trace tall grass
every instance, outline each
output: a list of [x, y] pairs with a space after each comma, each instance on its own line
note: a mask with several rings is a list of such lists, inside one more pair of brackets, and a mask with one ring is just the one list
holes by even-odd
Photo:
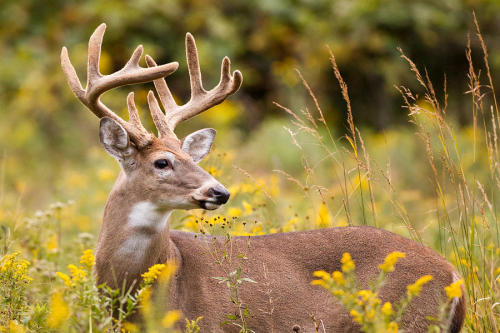
[[[415, 128], [416, 137], [422, 145], [427, 164], [426, 172], [432, 193], [434, 219], [422, 228], [421, 223], [414, 221], [408, 212], [408, 203], [401, 202], [391, 175], [390, 163], [386, 168], [371, 167], [377, 163], [371, 159], [359, 129], [355, 124], [351, 108], [348, 89], [337, 66], [333, 52], [329, 49], [333, 72], [339, 84], [347, 109], [347, 133], [344, 137], [348, 148], [335, 144], [316, 97], [300, 73], [300, 77], [315, 106], [315, 113], [306, 108], [303, 112], [298, 113], [276, 103], [282, 109], [292, 115], [295, 131], [288, 129], [294, 143], [300, 150], [304, 149], [295, 139], [299, 132], [309, 133], [324, 150], [325, 156], [338, 166], [334, 175], [341, 190], [341, 206], [336, 208], [338, 217], [342, 209], [349, 224], [370, 224], [379, 227], [374, 189], [379, 197], [385, 188], [387, 200], [407, 230], [407, 234], [415, 240], [432, 247], [432, 240], [425, 236], [429, 230], [434, 230], [438, 240], [436, 250], [452, 262], [465, 279], [468, 303], [468, 309], [465, 328], [475, 332], [499, 332], [500, 305], [499, 300], [500, 266], [499, 227], [497, 209], [500, 186], [500, 169], [498, 143], [499, 113], [492, 76], [488, 62], [488, 52], [477, 21], [474, 15], [477, 41], [481, 44], [483, 55], [482, 69], [478, 69], [472, 61], [470, 37], [465, 53], [469, 66], [467, 77], [467, 94], [471, 95], [472, 120], [472, 146], [459, 142], [460, 131], [451, 113], [447, 109], [446, 75], [441, 94], [437, 92], [426, 70], [422, 70], [399, 49], [402, 59], [407, 62], [421, 88], [418, 93], [404, 86], [396, 86], [404, 101], [403, 108], [408, 111], [409, 120]], [[309, 182], [307, 188], [316, 190], [323, 201], [325, 197], [324, 185], [313, 185]], [[303, 165], [309, 177], [315, 172], [307, 158], [303, 156]], [[483, 157], [487, 157], [487, 169], [484, 164]], [[324, 127], [322, 136], [318, 123]]]

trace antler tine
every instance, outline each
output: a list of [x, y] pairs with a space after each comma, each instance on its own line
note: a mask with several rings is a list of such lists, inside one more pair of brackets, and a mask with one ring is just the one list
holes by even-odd
[[112, 111], [100, 101], [100, 96], [105, 92], [114, 88], [121, 86], [152, 81], [169, 75], [178, 69], [178, 63], [174, 62], [151, 68], [143, 68], [138, 64], [143, 52], [143, 48], [141, 44], [135, 49], [129, 60], [122, 69], [109, 75], [102, 75], [99, 71], [99, 62], [103, 37], [106, 27], [103, 22], [94, 32], [89, 40], [87, 78], [87, 87], [83, 89], [77, 75], [76, 71], [69, 58], [67, 49], [64, 46], [61, 52], [61, 64], [69, 85], [72, 90], [78, 99], [91, 110], [98, 118], [109, 117], [115, 120], [128, 132], [131, 139], [137, 146], [142, 147], [150, 143], [153, 138], [142, 125], [133, 100], [133, 94], [127, 97], [129, 111], [131, 118], [131, 122], [126, 122]]
[[[163, 135], [172, 135], [176, 126], [181, 122], [197, 115], [222, 102], [229, 96], [237, 91], [241, 85], [243, 79], [241, 74], [237, 69], [231, 76], [230, 69], [230, 62], [229, 58], [225, 57], [222, 62], [221, 69], [221, 77], [218, 85], [210, 91], [206, 91], [203, 87], [201, 73], [199, 63], [197, 50], [194, 37], [190, 33], [186, 33], [186, 54], [190, 79], [191, 91], [191, 98], [189, 102], [181, 106], [176, 104], [168, 87], [164, 79], [160, 79], [154, 80], [155, 87], [165, 111], [166, 132], [160, 132]], [[150, 56], [146, 55], [146, 62], [148, 66], [153, 68], [157, 65]]]
[[165, 116], [159, 105], [157, 100], [154, 95], [153, 91], [149, 91], [147, 98], [148, 98], [148, 103], [152, 118], [155, 125], [158, 131], [160, 137], [173, 133], [169, 128], [167, 123], [165, 120]]
[[141, 127], [142, 127], [142, 125], [134, 99], [134, 92], [130, 92], [127, 97], [127, 104], [129, 115], [129, 123], [134, 126]]
[[198, 54], [196, 44], [193, 36], [189, 33], [187, 33], [185, 42], [186, 52], [186, 56], [189, 74], [190, 78], [191, 94], [192, 101], [197, 96], [206, 92], [202, 84], [201, 72], [199, 64]]

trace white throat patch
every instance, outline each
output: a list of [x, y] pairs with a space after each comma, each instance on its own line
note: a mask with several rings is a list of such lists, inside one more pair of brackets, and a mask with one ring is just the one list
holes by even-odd
[[147, 229], [156, 232], [162, 231], [165, 227], [171, 212], [158, 209], [158, 207], [152, 203], [147, 201], [143, 201], [135, 204], [132, 208], [130, 213], [128, 217], [128, 226], [134, 229]]

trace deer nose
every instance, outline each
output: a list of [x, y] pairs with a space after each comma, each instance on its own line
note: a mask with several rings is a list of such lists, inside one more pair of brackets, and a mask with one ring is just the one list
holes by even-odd
[[207, 195], [215, 199], [216, 199], [217, 203], [220, 204], [225, 204], [228, 200], [230, 196], [230, 194], [227, 189], [223, 186], [219, 184], [216, 186], [211, 188], [207, 191]]

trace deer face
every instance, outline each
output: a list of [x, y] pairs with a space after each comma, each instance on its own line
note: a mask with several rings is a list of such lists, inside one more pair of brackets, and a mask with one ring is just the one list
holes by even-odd
[[[83, 89], [75, 69], [71, 63], [65, 46], [61, 52], [61, 64], [69, 85], [77, 98], [101, 119], [100, 138], [105, 149], [121, 164], [125, 177], [119, 177], [119, 186], [125, 186], [128, 193], [141, 200], [166, 210], [178, 208], [183, 209], [199, 208], [214, 209], [227, 202], [230, 194], [222, 185], [196, 164], [208, 154], [215, 135], [215, 129], [205, 129], [197, 131], [180, 140], [176, 137], [174, 130], [179, 123], [195, 116], [222, 102], [239, 89], [243, 79], [239, 70], [231, 73], [229, 58], [225, 57], [221, 65], [221, 77], [217, 86], [207, 91], [203, 87], [195, 39], [190, 33], [186, 34], [186, 55], [191, 87], [191, 98], [185, 105], [178, 105], [172, 95], [164, 78], [174, 72], [178, 67], [178, 63], [174, 62], [158, 66], [150, 56], [145, 56], [148, 68], [140, 67], [139, 62], [143, 52], [142, 46], [138, 46], [122, 69], [112, 74], [104, 75], [99, 72], [99, 61], [104, 33], [107, 25], [101, 24], [90, 37], [88, 53], [87, 86]], [[129, 120], [125, 121], [104, 105], [100, 99], [101, 94], [116, 87], [150, 81], [154, 83], [163, 111], [152, 91], [148, 92], [148, 103], [152, 119], [158, 131], [158, 138], [147, 131], [142, 124], [134, 100], [134, 92], [129, 93], [127, 100], [129, 115]]]
[[160, 208], [167, 209], [187, 209], [200, 208], [212, 210], [227, 202], [230, 195], [226, 188], [204, 170], [197, 165], [208, 153], [216, 134], [214, 129], [202, 129], [187, 136], [181, 141], [174, 137], [154, 138], [151, 144], [142, 148], [138, 148], [130, 142], [128, 134], [122, 126], [112, 119], [106, 117], [101, 119], [100, 134], [101, 142], [108, 153], [119, 162], [126, 176], [124, 186], [133, 190], [134, 194], [140, 196], [139, 200], [149, 202]]

